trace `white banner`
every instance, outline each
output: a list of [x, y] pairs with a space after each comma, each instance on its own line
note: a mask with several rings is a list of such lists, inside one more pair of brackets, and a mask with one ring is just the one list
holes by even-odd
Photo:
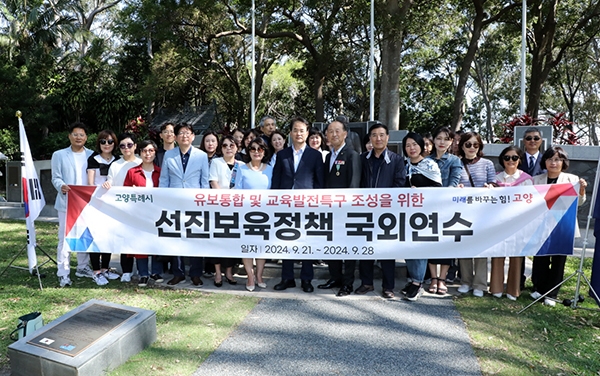
[[24, 206], [27, 231], [27, 245], [28, 265], [30, 273], [32, 273], [37, 264], [36, 250], [36, 232], [34, 222], [41, 212], [45, 205], [45, 200], [33, 161], [25, 129], [21, 118], [19, 117], [20, 152], [21, 154], [21, 175]]
[[71, 186], [68, 198], [65, 246], [74, 251], [169, 255], [268, 258], [285, 259], [375, 259], [448, 258], [558, 254], [572, 254], [577, 206], [577, 187], [570, 184], [502, 188], [470, 188], [458, 189], [438, 188], [404, 189], [292, 190], [216, 190], [164, 188], [114, 187], [109, 190], [98, 187]]

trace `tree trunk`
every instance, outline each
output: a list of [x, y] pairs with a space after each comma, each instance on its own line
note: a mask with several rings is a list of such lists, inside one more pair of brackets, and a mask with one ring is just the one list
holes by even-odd
[[383, 28], [383, 40], [381, 48], [381, 67], [382, 65], [380, 93], [379, 120], [388, 126], [390, 130], [398, 130], [400, 123], [400, 109], [399, 86], [402, 44], [404, 32], [404, 21], [415, 0], [385, 0], [386, 12], [386, 18], [393, 20], [394, 24]]
[[453, 106], [452, 127], [455, 131], [459, 130], [461, 127], [462, 121], [464, 114], [464, 100], [466, 87], [470, 73], [471, 67], [477, 51], [483, 25], [483, 20], [485, 16], [483, 6], [483, 0], [473, 0], [473, 4], [476, 12], [475, 18], [473, 22], [473, 28], [468, 48], [460, 68]]

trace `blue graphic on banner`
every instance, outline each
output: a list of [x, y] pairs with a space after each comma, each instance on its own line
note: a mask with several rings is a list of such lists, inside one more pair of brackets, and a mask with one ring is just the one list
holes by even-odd
[[547, 255], [572, 255], [574, 245], [573, 228], [575, 222], [576, 224], [577, 210], [577, 200], [575, 200], [564, 214], [540, 249], [537, 254], [538, 256]]

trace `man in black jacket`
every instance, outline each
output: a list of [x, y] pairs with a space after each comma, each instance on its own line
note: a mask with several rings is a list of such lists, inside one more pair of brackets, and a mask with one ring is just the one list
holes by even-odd
[[[376, 188], [405, 187], [406, 175], [405, 165], [402, 157], [397, 154], [390, 151], [387, 147], [389, 139], [389, 131], [386, 125], [380, 123], [372, 124], [369, 130], [369, 135], [373, 148], [370, 152], [366, 152], [361, 155], [362, 176], [361, 179], [361, 188]], [[395, 260], [380, 260], [383, 277], [383, 297], [388, 298], [393, 298], [394, 294], [393, 290], [395, 286]], [[360, 277], [362, 281], [362, 285], [354, 292], [358, 294], [363, 294], [374, 290], [373, 281], [374, 276], [373, 272], [374, 260], [361, 260], [359, 264]]]
[[[326, 130], [326, 135], [331, 147], [331, 152], [327, 155], [324, 168], [325, 172], [324, 185], [325, 188], [360, 188], [361, 171], [360, 156], [346, 141], [348, 134], [348, 128], [346, 124], [336, 120], [329, 124]], [[350, 294], [353, 290], [354, 274], [356, 266], [356, 260], [329, 260], [328, 264], [330, 275], [330, 279], [324, 284], [316, 286], [321, 289], [327, 289], [337, 287], [341, 287], [336, 296], [345, 296]]]

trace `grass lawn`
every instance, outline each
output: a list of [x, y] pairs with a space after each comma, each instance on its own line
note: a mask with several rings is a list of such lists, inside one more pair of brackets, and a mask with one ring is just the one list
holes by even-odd
[[[226, 294], [210, 294], [197, 291], [156, 288], [138, 288], [136, 284], [111, 283], [106, 287], [99, 287], [89, 278], [77, 278], [72, 271], [73, 287], [61, 289], [55, 276], [56, 269], [53, 264], [41, 271], [49, 275], [43, 280], [44, 290], [40, 291], [37, 278], [24, 271], [11, 268], [0, 278], [0, 298], [2, 302], [0, 313], [0, 370], [8, 368], [7, 347], [13, 342], [8, 336], [16, 326], [18, 316], [34, 311], [42, 311], [45, 324], [59, 317], [90, 299], [97, 299], [156, 311], [157, 325], [157, 341], [150, 347], [130, 359], [127, 363], [110, 373], [112, 375], [190, 375], [229, 334], [257, 303], [259, 299]], [[24, 221], [4, 221], [0, 222], [0, 273], [26, 242]], [[55, 258], [57, 224], [49, 223], [36, 223], [37, 243]], [[16, 261], [16, 265], [26, 267], [26, 254]], [[37, 259], [42, 262], [42, 256]]]
[[[575, 309], [558, 304], [552, 308], [539, 303], [534, 305], [520, 314], [516, 314], [533, 301], [529, 296], [530, 290], [526, 289], [516, 303], [504, 298], [498, 299], [488, 295], [484, 298], [476, 298], [471, 295], [455, 298], [455, 304], [466, 324], [472, 345], [484, 375], [600, 375], [600, 316], [599, 312], [579, 308]], [[559, 299], [573, 299], [575, 291], [576, 277], [572, 277], [561, 289]], [[598, 308], [594, 300], [588, 297], [588, 287], [583, 283], [580, 293], [586, 300], [577, 307]], [[564, 274], [566, 278], [579, 267], [579, 258], [569, 257]], [[590, 279], [592, 259], [586, 259], [584, 265], [584, 274]], [[527, 287], [531, 287], [529, 279]]]
[[[10, 268], [0, 280], [0, 370], [8, 368], [7, 347], [11, 342], [9, 334], [16, 326], [18, 316], [37, 310], [42, 311], [46, 324], [92, 298], [153, 310], [157, 312], [157, 341], [150, 347], [132, 358], [110, 375], [191, 375], [198, 366], [229, 334], [257, 303], [259, 299], [226, 294], [210, 294], [196, 291], [155, 288], [139, 288], [133, 284], [110, 283], [108, 287], [98, 287], [90, 279], [73, 277], [74, 286], [64, 289], [58, 288], [54, 266], [43, 270], [49, 275], [44, 281], [44, 291], [39, 290], [37, 279], [26, 272]], [[455, 303], [467, 327], [474, 350], [485, 375], [600, 375], [600, 314], [596, 311], [569, 308], [559, 305], [553, 308], [537, 304], [521, 314], [516, 313], [531, 302], [527, 289], [517, 302], [490, 297], [478, 298], [468, 296], [456, 298]], [[25, 243], [25, 222], [1, 220], [0, 225], [0, 271], [4, 269], [10, 260]], [[55, 255], [57, 224], [37, 223], [38, 244], [51, 255]], [[574, 277], [561, 290], [560, 298], [572, 298], [575, 290]], [[566, 276], [578, 267], [580, 259], [570, 258], [567, 264]], [[581, 290], [586, 297], [583, 307], [597, 307], [587, 295], [587, 287]], [[586, 260], [584, 271], [589, 279], [591, 260]], [[17, 265], [26, 267], [26, 256], [17, 259]]]

